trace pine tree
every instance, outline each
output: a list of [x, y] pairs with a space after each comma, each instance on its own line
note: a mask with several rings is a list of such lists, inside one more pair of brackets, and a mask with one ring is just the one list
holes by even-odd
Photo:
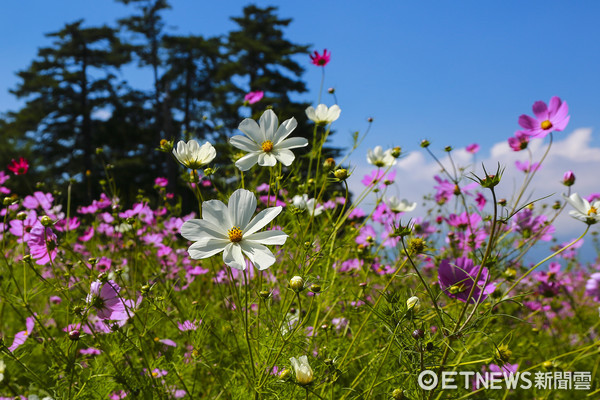
[[39, 48], [37, 57], [26, 70], [17, 73], [21, 81], [13, 92], [18, 98], [26, 100], [26, 104], [20, 111], [8, 114], [10, 122], [6, 130], [23, 132], [33, 143], [32, 149], [40, 157], [45, 173], [58, 179], [75, 178], [82, 182], [84, 174], [91, 175], [98, 169], [92, 164], [95, 148], [102, 145], [102, 138], [96, 134], [97, 126], [104, 121], [95, 113], [110, 112], [110, 99], [114, 97], [116, 74], [120, 66], [129, 61], [129, 50], [119, 40], [114, 29], [106, 26], [83, 29], [81, 20], [66, 25], [62, 30], [45, 35], [55, 39], [51, 47]]

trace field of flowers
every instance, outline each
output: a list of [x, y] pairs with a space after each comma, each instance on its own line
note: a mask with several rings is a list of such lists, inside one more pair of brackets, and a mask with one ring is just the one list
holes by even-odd
[[[2, 201], [0, 284], [0, 399], [403, 399], [600, 399], [600, 342], [599, 333], [600, 268], [579, 263], [576, 252], [584, 237], [595, 242], [594, 225], [600, 221], [600, 194], [577, 194], [574, 174], [565, 172], [562, 202], [525, 201], [539, 165], [552, 154], [552, 136], [565, 129], [569, 120], [567, 103], [555, 97], [533, 104], [533, 116], [518, 117], [519, 130], [507, 143], [515, 151], [526, 151], [530, 140], [546, 140], [548, 149], [541, 159], [517, 166], [525, 171], [523, 183], [510, 199], [496, 198], [505, 166], [487, 164], [478, 175], [471, 166], [455, 165], [450, 147], [443, 154], [451, 163], [443, 165], [426, 199], [400, 199], [387, 193], [390, 186], [403, 179], [393, 169], [403, 149], [375, 147], [366, 156], [373, 170], [363, 178], [364, 191], [350, 194], [347, 181], [353, 173], [349, 158], [326, 158], [321, 151], [341, 112], [339, 105], [308, 107], [306, 115], [280, 116], [271, 109], [239, 123], [239, 134], [230, 138], [230, 155], [238, 172], [222, 191], [213, 183], [224, 179], [211, 164], [217, 153], [212, 143], [161, 141], [160, 149], [173, 155], [197, 200], [197, 211], [182, 215], [177, 193], [168, 193], [168, 179], [156, 176], [155, 193], [141, 193], [135, 205], [122, 204], [112, 188], [109, 168], [98, 200], [77, 208], [55, 201], [56, 195], [38, 188], [28, 193], [12, 193], [11, 180], [27, 178], [28, 160], [16, 160], [0, 173]], [[562, 211], [581, 221], [581, 237], [558, 245], [553, 222]], [[533, 245], [547, 249], [547, 257], [533, 264], [527, 256]], [[314, 123], [313, 132], [297, 132], [297, 119], [307, 119]], [[330, 55], [314, 52], [313, 63], [324, 68]], [[440, 161], [425, 139], [421, 150]], [[410, 218], [417, 205], [426, 217]], [[262, 94], [252, 92], [245, 100], [255, 102]], [[476, 153], [477, 144], [466, 149]]]

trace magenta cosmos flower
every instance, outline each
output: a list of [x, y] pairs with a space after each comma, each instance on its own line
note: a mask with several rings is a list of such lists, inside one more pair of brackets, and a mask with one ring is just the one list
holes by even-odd
[[12, 352], [13, 352], [19, 347], [24, 344], [26, 340], [31, 334], [33, 330], [35, 323], [35, 318], [32, 316], [26, 318], [26, 330], [18, 332], [15, 336], [12, 345], [7, 349]]
[[593, 273], [590, 277], [586, 284], [586, 294], [593, 297], [595, 301], [596, 301], [600, 302], [600, 273]]
[[[463, 302], [466, 302], [480, 267], [475, 265], [471, 259], [464, 257], [459, 257], [453, 264], [447, 259], [442, 260], [438, 269], [438, 280], [440, 287], [449, 297], [457, 299]], [[484, 267], [481, 275], [480, 280], [475, 287], [472, 297], [469, 302], [474, 303], [481, 297], [481, 301], [485, 300], [495, 289], [495, 284], [484, 285], [489, 271]]]
[[254, 92], [250, 92], [245, 95], [244, 100], [246, 102], [248, 102], [248, 104], [254, 104], [260, 101], [264, 96], [264, 92], [262, 91], [252, 91]]
[[22, 157], [20, 157], [18, 162], [14, 159], [12, 159], [10, 164], [6, 167], [16, 175], [22, 175], [27, 173], [29, 166], [29, 164], [27, 160]]
[[542, 101], [537, 101], [533, 104], [532, 109], [535, 116], [521, 115], [518, 121], [519, 125], [525, 129], [525, 133], [533, 137], [542, 138], [551, 132], [564, 130], [568, 123], [570, 118], [568, 114], [568, 106], [566, 102], [562, 102], [559, 97], [555, 96], [550, 99], [549, 105]]
[[331, 52], [328, 52], [325, 48], [322, 55], [315, 51], [310, 56], [311, 62], [316, 66], [324, 67], [328, 64], [330, 60]]

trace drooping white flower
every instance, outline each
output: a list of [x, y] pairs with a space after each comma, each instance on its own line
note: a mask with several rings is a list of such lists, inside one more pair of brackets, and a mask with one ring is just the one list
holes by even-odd
[[253, 193], [244, 189], [238, 189], [231, 196], [227, 205], [218, 200], [209, 200], [202, 203], [202, 219], [192, 219], [185, 222], [181, 228], [181, 235], [187, 239], [195, 242], [189, 247], [188, 252], [192, 259], [205, 259], [223, 251], [223, 262], [234, 269], [243, 270], [247, 267], [244, 255], [261, 271], [269, 267], [275, 262], [274, 254], [264, 245], [284, 245], [288, 235], [279, 230], [258, 231], [264, 227], [276, 217], [282, 210], [282, 206], [266, 208], [252, 218], [257, 206], [257, 200]]
[[328, 108], [325, 104], [319, 104], [316, 109], [310, 106], [304, 111], [309, 119], [320, 125], [325, 125], [330, 124], [338, 119], [340, 115], [341, 111], [338, 105], [334, 105]]
[[414, 309], [414, 311], [417, 311], [420, 307], [420, 300], [418, 297], [414, 296], [413, 296], [406, 300], [407, 310]]
[[367, 160], [369, 163], [378, 167], [387, 167], [392, 166], [396, 164], [396, 158], [392, 154], [392, 149], [389, 149], [384, 152], [381, 146], [376, 146], [373, 150], [369, 149], [367, 153]]
[[417, 204], [416, 202], [412, 202], [412, 203], [405, 199], [400, 200], [395, 196], [390, 196], [386, 201], [387, 206], [389, 207], [391, 211], [396, 213], [413, 211], [416, 208]]
[[322, 205], [316, 206], [316, 202], [314, 198], [309, 199], [307, 194], [301, 195], [303, 196], [297, 195], [292, 198], [292, 202], [294, 206], [299, 209], [306, 210], [308, 211], [310, 215], [317, 216], [323, 212], [324, 208]]
[[181, 164], [190, 169], [198, 169], [212, 161], [216, 156], [216, 151], [210, 142], [205, 142], [201, 147], [196, 140], [191, 140], [187, 142], [179, 141], [177, 145], [173, 150], [173, 154]]
[[4, 378], [4, 374], [6, 366], [3, 360], [1, 358], [0, 360], [0, 382], [2, 382]]
[[576, 210], [570, 210], [569, 214], [573, 217], [584, 222], [589, 225], [591, 225], [600, 222], [600, 200], [596, 200], [591, 204], [587, 200], [580, 197], [577, 193], [574, 193], [569, 196], [563, 195], [564, 199]]
[[290, 360], [291, 363], [296, 375], [296, 381], [301, 385], [307, 385], [313, 381], [313, 371], [308, 362], [307, 356], [303, 355], [305, 356], [300, 356], [297, 360], [295, 357], [291, 357]]
[[278, 161], [287, 167], [295, 160], [295, 156], [290, 149], [308, 146], [308, 139], [300, 137], [294, 137], [286, 139], [297, 126], [297, 121], [293, 117], [285, 121], [279, 126], [278, 118], [272, 110], [266, 110], [259, 119], [259, 123], [249, 118], [243, 119], [238, 128], [247, 136], [237, 135], [230, 139], [230, 144], [233, 146], [249, 153], [238, 160], [235, 164], [241, 171], [249, 170], [253, 165], [258, 163], [261, 166], [274, 166]]

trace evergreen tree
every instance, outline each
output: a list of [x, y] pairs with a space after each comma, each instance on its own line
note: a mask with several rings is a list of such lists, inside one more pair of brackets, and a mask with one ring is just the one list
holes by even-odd
[[40, 158], [38, 165], [43, 165], [42, 171], [59, 180], [74, 177], [81, 181], [84, 173], [93, 174], [96, 169], [92, 160], [96, 147], [102, 146], [102, 138], [96, 134], [97, 126], [103, 123], [100, 113], [110, 113], [110, 99], [115, 97], [114, 83], [118, 69], [130, 59], [128, 49], [119, 40], [114, 29], [106, 26], [83, 29], [81, 20], [67, 25], [59, 31], [47, 34], [51, 38], [56, 38], [51, 47], [39, 48], [37, 57], [26, 70], [17, 73], [21, 81], [12, 93], [27, 103], [20, 111], [7, 114], [11, 122], [4, 129], [9, 132], [21, 131], [34, 143], [32, 149]]

